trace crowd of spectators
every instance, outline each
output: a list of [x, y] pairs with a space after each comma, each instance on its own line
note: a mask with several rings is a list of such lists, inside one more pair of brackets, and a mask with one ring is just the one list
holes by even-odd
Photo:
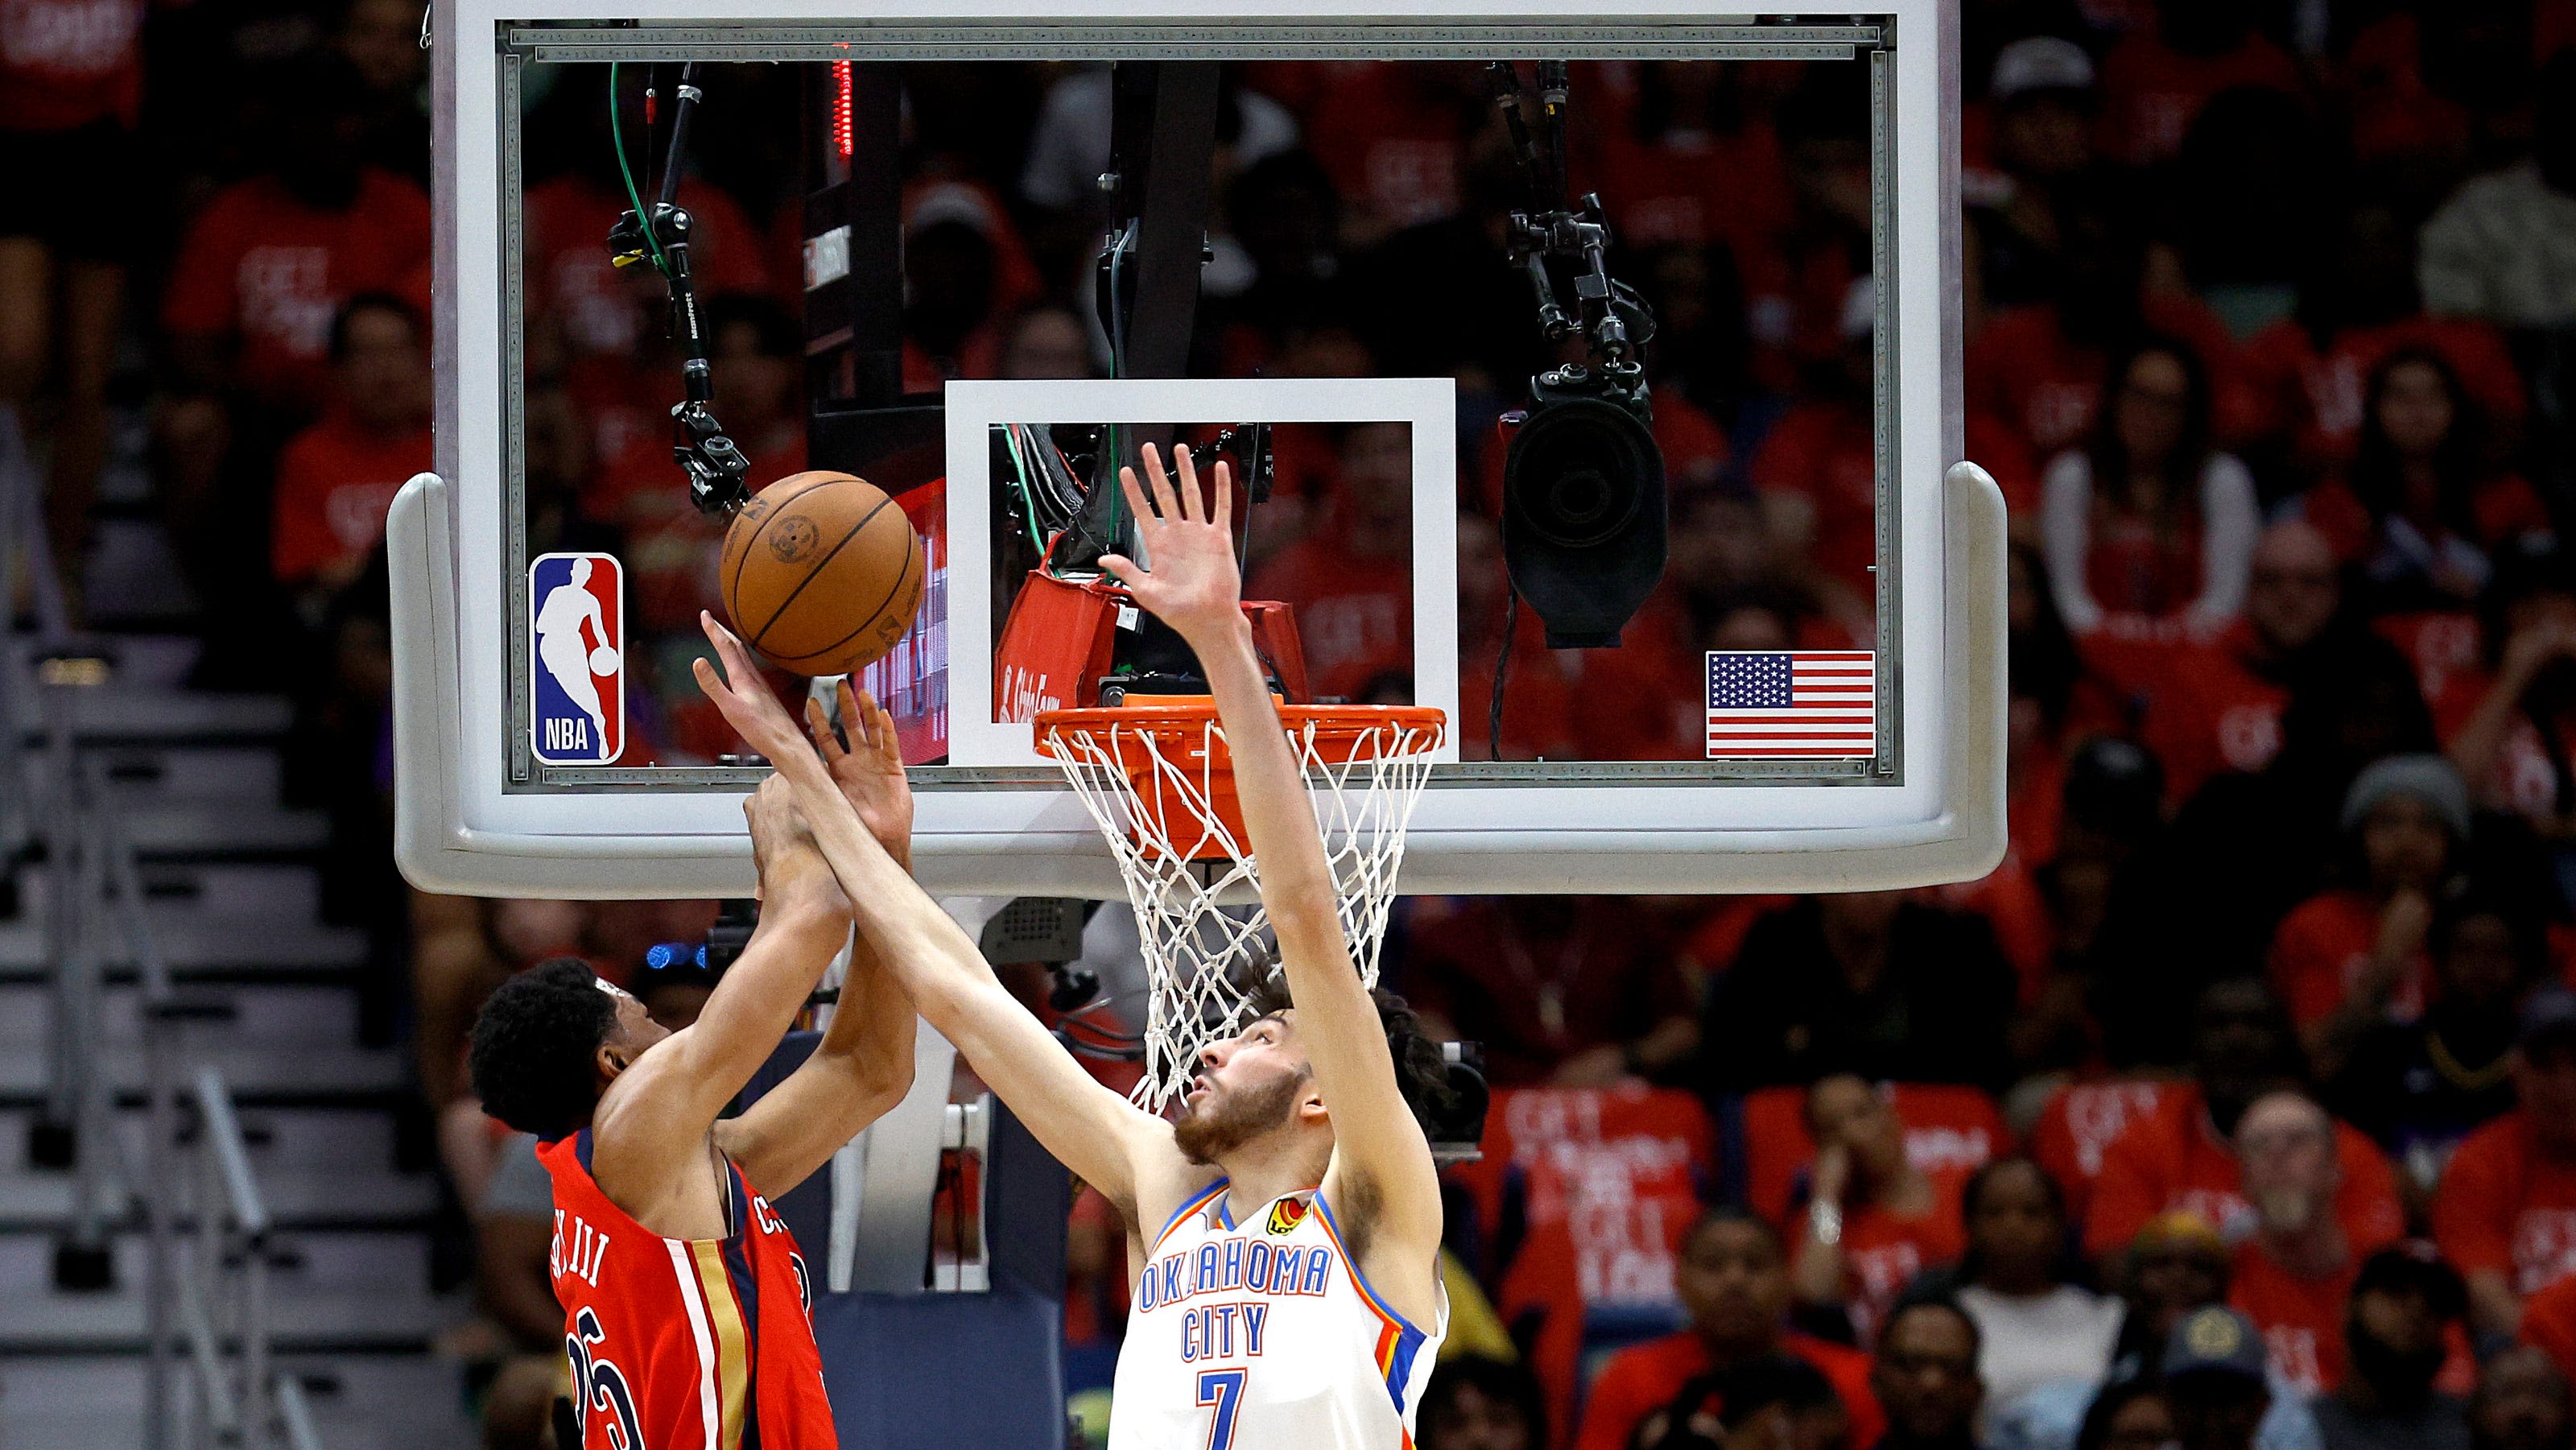
[[[2011, 503], [2009, 856], [1986, 880], [1924, 891], [1775, 898], [1413, 899], [1394, 928], [1387, 974], [1442, 1031], [1482, 1043], [1498, 1096], [1482, 1162], [1452, 1170], [1452, 1347], [1420, 1416], [1423, 1450], [1745, 1446], [2567, 1450], [2576, 1325], [2576, 552], [2576, 171], [2576, 8], [2562, 0], [1963, 0], [1966, 436]], [[518, 965], [572, 950], [686, 1010], [705, 985], [654, 945], [702, 937], [712, 903], [490, 903], [409, 895], [384, 863], [385, 502], [430, 456], [426, 78], [416, 5], [0, 0], [0, 132], [33, 175], [0, 197], [0, 392], [47, 462], [57, 552], [84, 557], [120, 409], [147, 422], [153, 503], [207, 639], [206, 682], [294, 689], [305, 709], [297, 788], [336, 812], [332, 902], [407, 979], [420, 1089], [480, 1259], [484, 1359], [552, 1344], [527, 1155], [491, 1132], [460, 1081], [462, 1034], [484, 992]], [[1577, 154], [1664, 329], [1649, 359], [1672, 492], [1672, 565], [1623, 650], [1551, 653], [1515, 636], [1498, 741], [1478, 708], [1457, 724], [1471, 755], [1686, 758], [1696, 651], [1869, 639], [1875, 530], [1867, 91], [1854, 66], [1765, 62], [1585, 63]], [[1546, 356], [1495, 238], [1512, 179], [1474, 66], [1333, 62], [1228, 67], [1196, 372], [1272, 376], [1447, 375], [1460, 383], [1463, 695], [1481, 702], [1504, 647], [1490, 425]], [[677, 391], [652, 279], [611, 268], [600, 242], [621, 206], [601, 90], [575, 77], [532, 100], [526, 195], [529, 544], [619, 550], [643, 634], [685, 640], [713, 540], [672, 481], [662, 417]], [[922, 64], [907, 79], [905, 379], [1095, 376], [1104, 366], [1088, 296], [1110, 88], [1084, 65]], [[714, 76], [690, 205], [723, 417], [766, 479], [804, 463], [795, 68]], [[1299, 605], [1319, 689], [1402, 696], [1404, 440], [1365, 427], [1284, 442], [1253, 588]], [[684, 642], [639, 651], [632, 734], [641, 760], [707, 759], [727, 743], [687, 692]], [[1114, 1345], [1125, 1296], [1115, 1228], [1090, 1196], [1075, 1209], [1068, 1340]], [[490, 1394], [499, 1437], [534, 1393], [503, 1372]]]

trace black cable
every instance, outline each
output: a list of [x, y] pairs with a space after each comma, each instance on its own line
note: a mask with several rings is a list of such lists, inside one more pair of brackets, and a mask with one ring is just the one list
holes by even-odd
[[1498, 652], [1489, 707], [1489, 760], [1501, 761], [1500, 744], [1507, 677], [1517, 620], [1518, 597], [1517, 590], [1507, 578], [1507, 594], [1501, 645]]
[[1138, 1043], [1144, 1040], [1142, 1034], [1124, 1032], [1112, 1027], [1088, 1020], [1084, 1014], [1094, 1009], [1087, 1008], [1058, 1017], [1058, 1027], [1068, 1033], [1077, 1028], [1105, 1041], [1129, 1043]]

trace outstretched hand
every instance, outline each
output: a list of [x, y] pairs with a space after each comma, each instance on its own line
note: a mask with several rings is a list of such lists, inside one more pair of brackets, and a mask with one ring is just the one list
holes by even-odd
[[721, 674], [711, 661], [701, 656], [693, 662], [693, 672], [701, 689], [747, 745], [783, 772], [792, 771], [800, 755], [811, 759], [812, 749], [788, 712], [762, 678], [746, 647], [709, 613], [701, 611], [701, 624], [723, 666]]
[[808, 733], [834, 781], [872, 835], [897, 862], [909, 865], [914, 806], [894, 720], [867, 691], [857, 690], [844, 678], [839, 685], [840, 721], [849, 743], [845, 749], [820, 701], [809, 698], [805, 710]]
[[1138, 534], [1152, 565], [1149, 569], [1120, 554], [1102, 555], [1100, 564], [1125, 585], [1139, 605], [1181, 634], [1195, 649], [1216, 643], [1242, 624], [1241, 585], [1231, 528], [1232, 484], [1229, 465], [1220, 459], [1215, 468], [1212, 504], [1202, 507], [1202, 492], [1191, 452], [1185, 445], [1174, 450], [1179, 482], [1177, 493], [1155, 446], [1146, 444], [1141, 455], [1151, 492], [1150, 503], [1133, 467], [1120, 469], [1120, 486], [1136, 518]]

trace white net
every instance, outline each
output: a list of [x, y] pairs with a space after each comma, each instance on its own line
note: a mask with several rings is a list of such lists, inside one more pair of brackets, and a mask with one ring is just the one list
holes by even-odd
[[[1132, 1096], [1139, 1106], [1158, 1112], [1183, 1094], [1205, 1043], [1242, 1030], [1275, 962], [1275, 942], [1258, 896], [1259, 872], [1243, 833], [1222, 726], [1213, 717], [1180, 719], [1158, 710], [1124, 721], [1105, 710], [1077, 712], [1081, 719], [1039, 718], [1041, 747], [1057, 760], [1117, 856], [1137, 918], [1150, 986], [1143, 1075]], [[1298, 755], [1336, 886], [1341, 924], [1362, 979], [1373, 986], [1406, 832], [1442, 731], [1438, 711], [1394, 707], [1283, 712], [1290, 745]]]

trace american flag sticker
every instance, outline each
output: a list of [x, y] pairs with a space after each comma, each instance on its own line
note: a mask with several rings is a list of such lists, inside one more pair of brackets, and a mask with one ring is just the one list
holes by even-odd
[[1870, 651], [1743, 651], [1706, 654], [1708, 758], [1839, 759], [1875, 755], [1875, 654]]

